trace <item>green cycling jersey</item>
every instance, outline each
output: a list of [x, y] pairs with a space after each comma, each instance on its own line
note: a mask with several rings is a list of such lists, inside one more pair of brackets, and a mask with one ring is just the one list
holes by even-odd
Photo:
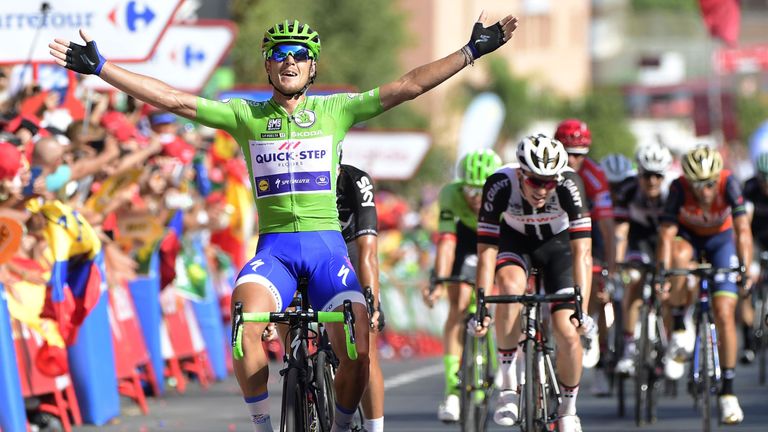
[[260, 233], [319, 231], [324, 230], [340, 230], [336, 201], [336, 185], [341, 143], [347, 132], [354, 124], [371, 118], [383, 112], [378, 88], [362, 93], [341, 93], [328, 96], [308, 96], [296, 109], [292, 115], [272, 100], [257, 102], [240, 99], [219, 102], [202, 98], [198, 99], [196, 120], [204, 125], [229, 132], [239, 144], [245, 157], [258, 213]]
[[456, 219], [475, 232], [477, 228], [478, 218], [478, 214], [470, 208], [469, 204], [464, 196], [463, 189], [463, 182], [459, 181], [455, 181], [444, 186], [441, 190], [438, 198], [439, 214], [438, 231], [441, 233], [456, 233]]

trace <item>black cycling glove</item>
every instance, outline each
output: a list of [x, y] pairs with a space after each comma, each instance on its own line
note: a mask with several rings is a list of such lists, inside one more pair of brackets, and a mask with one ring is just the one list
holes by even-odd
[[505, 43], [503, 30], [500, 21], [488, 27], [483, 27], [483, 23], [477, 22], [474, 25], [470, 40], [466, 46], [474, 61], [484, 55], [494, 51]]
[[81, 45], [71, 42], [66, 54], [66, 67], [76, 72], [83, 74], [88, 74], [99, 75], [106, 60], [99, 52], [95, 41], [90, 41], [85, 45]]

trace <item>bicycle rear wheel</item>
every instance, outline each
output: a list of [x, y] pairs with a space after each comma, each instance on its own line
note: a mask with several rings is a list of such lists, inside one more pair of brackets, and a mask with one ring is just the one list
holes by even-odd
[[299, 370], [296, 368], [289, 368], [284, 380], [283, 387], [281, 422], [281, 432], [303, 432], [309, 430], [309, 426], [308, 415], [309, 409], [304, 385], [299, 378]]
[[321, 432], [330, 432], [333, 423], [333, 419], [335, 408], [335, 391], [333, 386], [335, 373], [333, 363], [329, 353], [324, 350], [320, 350], [315, 357], [315, 368], [316, 376], [317, 396], [316, 401], [318, 418]]

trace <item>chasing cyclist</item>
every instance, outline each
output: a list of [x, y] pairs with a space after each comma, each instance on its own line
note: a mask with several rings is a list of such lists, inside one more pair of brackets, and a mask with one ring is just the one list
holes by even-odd
[[[678, 268], [687, 268], [693, 260], [704, 256], [713, 267], [734, 267], [740, 265], [749, 265], [752, 261], [752, 236], [739, 183], [729, 171], [724, 169], [721, 155], [714, 149], [701, 145], [688, 152], [682, 159], [683, 175], [671, 183], [668, 197], [660, 221], [657, 260], [661, 269]], [[732, 274], [715, 282], [712, 297], [716, 328], [718, 333], [720, 358], [723, 380], [719, 398], [721, 421], [726, 424], [737, 424], [743, 421], [744, 415], [733, 388], [737, 351], [737, 344], [735, 312], [738, 296], [736, 276]], [[681, 277], [673, 277], [671, 283], [669, 302], [672, 309], [673, 330], [666, 358], [665, 371], [670, 379], [682, 376], [685, 358], [693, 348], [687, 338], [685, 328], [684, 315], [688, 300], [684, 287], [685, 279]]]
[[[567, 164], [569, 156], [560, 142], [541, 135], [526, 137], [518, 144], [516, 154], [520, 167], [503, 166], [485, 182], [478, 224], [478, 252], [477, 287], [492, 287], [495, 279], [501, 295], [522, 295], [526, 290], [529, 270], [533, 267], [540, 268], [547, 294], [572, 292], [575, 285], [582, 287], [585, 308], [588, 301], [592, 275], [591, 224], [586, 195], [581, 179]], [[575, 306], [572, 302], [553, 305], [551, 322], [556, 345], [557, 376], [562, 392], [562, 402], [558, 408], [558, 430], [562, 432], [581, 432], [580, 420], [576, 414], [576, 402], [582, 370], [582, 347], [575, 323], [570, 320]], [[498, 405], [494, 413], [494, 422], [510, 427], [518, 421], [519, 395], [518, 368], [522, 368], [523, 356], [517, 355], [521, 333], [520, 304], [498, 304], [496, 310], [496, 333], [499, 349], [501, 388]], [[582, 330], [587, 331], [595, 325], [585, 311]], [[476, 332], [483, 335], [490, 320], [485, 319]]]
[[[51, 54], [58, 64], [80, 73], [97, 75], [108, 83], [134, 97], [159, 108], [212, 127], [227, 131], [237, 140], [246, 159], [260, 223], [260, 235], [255, 257], [240, 271], [231, 302], [242, 302], [245, 312], [281, 311], [291, 302], [299, 277], [309, 277], [309, 300], [319, 310], [340, 310], [344, 299], [352, 300], [355, 316], [367, 316], [367, 307], [355, 273], [350, 267], [345, 244], [341, 236], [335, 199], [336, 179], [340, 143], [350, 127], [418, 96], [443, 82], [482, 56], [496, 50], [510, 39], [517, 25], [517, 19], [510, 15], [487, 27], [484, 13], [473, 27], [469, 43], [446, 57], [415, 69], [395, 81], [365, 92], [316, 97], [304, 94], [315, 79], [321, 47], [320, 35], [307, 25], [287, 20], [265, 31], [262, 47], [265, 69], [273, 89], [272, 98], [264, 103], [240, 99], [218, 102], [180, 91], [156, 79], [131, 72], [107, 61], [99, 52], [95, 42], [81, 30], [80, 35], [87, 44], [81, 45], [60, 38], [49, 44]], [[359, 356], [356, 362], [344, 355], [344, 333], [340, 324], [329, 325], [329, 335], [335, 352], [342, 354], [335, 382], [337, 401], [333, 431], [346, 431], [367, 384], [369, 367], [367, 318], [356, 321]], [[235, 372], [256, 431], [271, 431], [267, 388], [268, 362], [260, 341], [266, 324], [249, 323], [243, 330], [245, 358], [234, 362]]]
[[[583, 181], [590, 208], [592, 220], [596, 222], [598, 230], [592, 229], [592, 254], [595, 265], [604, 266], [607, 271], [609, 281], [614, 280], [616, 274], [615, 269], [616, 256], [615, 249], [613, 209], [609, 184], [605, 174], [599, 164], [587, 156], [592, 142], [591, 133], [586, 123], [576, 119], [566, 119], [559, 124], [554, 137], [563, 144], [568, 155], [568, 165], [577, 172]], [[598, 395], [603, 395], [608, 393], [606, 377], [602, 372], [603, 364], [600, 360], [601, 352], [606, 346], [607, 330], [604, 319], [599, 319], [599, 326], [584, 336], [584, 368], [596, 367], [593, 388], [593, 392]], [[609, 300], [598, 287], [600, 280], [593, 280], [595, 294], [589, 309], [595, 316], [602, 315], [602, 303]], [[598, 341], [598, 328], [600, 332], [600, 341]]]
[[364, 427], [367, 432], [384, 432], [384, 382], [379, 363], [377, 344], [377, 332], [383, 328], [384, 319], [380, 309], [379, 280], [377, 212], [375, 202], [375, 190], [371, 177], [365, 172], [351, 165], [340, 164], [336, 190], [338, 210], [342, 233], [348, 251], [350, 262], [357, 276], [361, 287], [367, 287], [371, 289], [375, 312], [371, 318], [369, 341], [370, 374], [367, 387], [363, 395], [361, 403], [365, 417]]
[[[638, 168], [638, 175], [631, 177], [621, 184], [615, 195], [615, 208], [617, 251], [621, 261], [637, 261], [648, 264], [655, 261], [657, 246], [659, 219], [664, 207], [667, 191], [663, 186], [664, 176], [674, 160], [669, 149], [659, 142], [653, 142], [642, 146], [636, 151], [635, 158]], [[631, 280], [626, 284], [622, 306], [622, 311], [624, 334], [624, 351], [616, 367], [617, 372], [632, 375], [636, 350], [634, 329], [638, 318], [640, 303], [640, 289], [641, 275], [630, 271]]]
[[[758, 155], [755, 165], [756, 174], [746, 181], [743, 194], [746, 201], [750, 204], [751, 228], [756, 247], [762, 253], [768, 253], [768, 224], [764, 223], [768, 220], [768, 153], [763, 153]], [[755, 310], [749, 301], [742, 301], [742, 314], [744, 341], [744, 351], [741, 362], [747, 364], [751, 363], [755, 359], [757, 342], [753, 327]]]
[[[477, 220], [481, 202], [482, 189], [486, 179], [501, 166], [501, 158], [492, 150], [474, 150], [461, 158], [457, 168], [458, 179], [444, 186], [440, 192], [438, 201], [439, 207], [438, 236], [434, 270], [435, 277], [444, 278], [449, 276], [466, 278], [471, 281], [475, 280], [477, 261]], [[445, 399], [438, 408], [438, 419], [449, 423], [460, 419], [460, 403], [458, 395], [458, 372], [461, 355], [464, 317], [471, 297], [471, 286], [465, 283], [453, 284], [436, 284], [433, 290], [425, 289], [423, 293], [425, 302], [431, 307], [447, 288], [449, 303], [449, 310], [444, 327], [444, 333]]]

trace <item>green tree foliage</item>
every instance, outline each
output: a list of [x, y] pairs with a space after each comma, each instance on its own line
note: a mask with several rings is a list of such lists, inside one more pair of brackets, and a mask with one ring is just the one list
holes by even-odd
[[[261, 49], [264, 31], [278, 22], [295, 19], [308, 24], [321, 35], [322, 49], [318, 65], [316, 84], [353, 86], [359, 90], [364, 91], [395, 79], [403, 73], [398, 64], [398, 55], [405, 43], [407, 35], [404, 24], [404, 15], [388, 0], [328, 0], [324, 1], [308, 0], [232, 0], [232, 17], [239, 26], [239, 35], [232, 52], [233, 66], [237, 82], [241, 84], [267, 84], [267, 79]], [[373, 128], [426, 128], [427, 121], [405, 105], [370, 121], [367, 126]]]
[[739, 97], [737, 100], [737, 112], [736, 116], [738, 120], [739, 140], [743, 143], [748, 143], [751, 136], [760, 125], [768, 119], [768, 95], [753, 97]]
[[619, 89], [611, 88], [598, 88], [589, 93], [583, 100], [565, 106], [562, 117], [574, 117], [586, 122], [592, 134], [592, 145], [590, 151], [590, 158], [598, 160], [610, 153], [621, 153], [631, 157], [635, 151], [636, 140], [628, 127], [623, 97]]
[[666, 11], [689, 12], [699, 12], [699, 4], [698, 0], [632, 0], [631, 3], [632, 8], [637, 11]]

